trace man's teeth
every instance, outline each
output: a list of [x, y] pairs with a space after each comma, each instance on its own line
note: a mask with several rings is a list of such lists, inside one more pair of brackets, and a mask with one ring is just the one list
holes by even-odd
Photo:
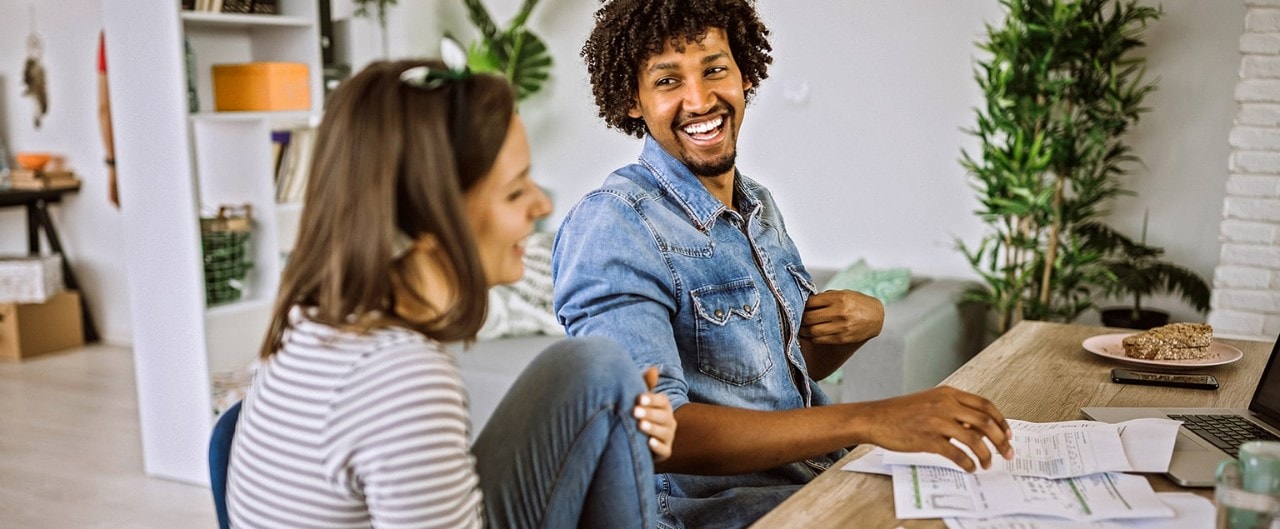
[[701, 134], [709, 132], [719, 127], [723, 122], [723, 118], [721, 117], [711, 121], [694, 124], [685, 127], [684, 130], [687, 134]]

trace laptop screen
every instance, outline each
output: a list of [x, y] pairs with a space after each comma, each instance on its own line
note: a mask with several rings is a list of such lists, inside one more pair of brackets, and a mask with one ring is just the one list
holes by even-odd
[[1264, 370], [1249, 407], [1250, 411], [1258, 414], [1260, 418], [1274, 427], [1280, 428], [1280, 338], [1278, 338], [1267, 364]]

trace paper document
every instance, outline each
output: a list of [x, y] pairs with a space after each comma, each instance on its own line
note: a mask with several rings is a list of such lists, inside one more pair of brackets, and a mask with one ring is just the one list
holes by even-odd
[[1181, 422], [1167, 419], [1146, 418], [1131, 420], [1116, 424], [1119, 429], [1125, 452], [1135, 472], [1150, 473], [1164, 473], [1168, 471]]
[[944, 520], [947, 529], [1202, 529], [1215, 526], [1215, 510], [1213, 504], [1207, 499], [1191, 493], [1157, 493], [1158, 497], [1176, 513], [1173, 518], [1114, 520], [1082, 522], [1035, 516], [1011, 516], [983, 519], [948, 518]]
[[852, 461], [840, 468], [844, 471], [868, 473], [892, 476], [892, 467], [883, 463], [884, 456], [889, 452], [877, 447], [861, 457]]
[[1115, 473], [1107, 473], [1064, 479], [1054, 479], [998, 473], [974, 474], [948, 468], [894, 465], [893, 470], [893, 484], [896, 515], [901, 519], [937, 518], [941, 517], [982, 518], [1020, 514], [1031, 514], [1080, 521], [1143, 518], [1166, 518], [1175, 516], [1175, 512], [1159, 499], [1144, 476]]
[[[1088, 421], [1074, 421], [1043, 423], [1008, 420], [1013, 434], [1014, 459], [1006, 461], [984, 437], [988, 448], [993, 455], [991, 468], [979, 468], [977, 473], [994, 473], [1053, 478], [1079, 477], [1104, 472], [1132, 471], [1147, 472], [1167, 472], [1179, 423], [1165, 419], [1140, 419], [1117, 424]], [[960, 470], [958, 465], [940, 454], [885, 451], [882, 462], [886, 465], [912, 465], [941, 467]], [[977, 459], [968, 447], [954, 442], [963, 450], [977, 463]]]

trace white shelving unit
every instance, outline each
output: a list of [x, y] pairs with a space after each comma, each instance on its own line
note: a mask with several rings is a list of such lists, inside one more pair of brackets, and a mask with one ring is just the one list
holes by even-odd
[[[279, 15], [258, 15], [182, 12], [177, 1], [119, 0], [103, 3], [117, 164], [129, 257], [128, 276], [145, 470], [149, 475], [207, 484], [207, 439], [213, 421], [210, 373], [246, 367], [257, 354], [278, 286], [283, 257], [292, 247], [301, 205], [275, 203], [271, 130], [315, 124], [323, 99], [316, 1], [312, 0], [278, 0]], [[211, 65], [253, 61], [301, 62], [309, 66], [312, 109], [298, 112], [213, 112]], [[206, 309], [198, 217], [215, 212], [219, 204], [251, 204], [255, 222], [251, 243], [254, 264], [243, 300]], [[188, 112], [184, 34], [194, 50], [199, 112]]]

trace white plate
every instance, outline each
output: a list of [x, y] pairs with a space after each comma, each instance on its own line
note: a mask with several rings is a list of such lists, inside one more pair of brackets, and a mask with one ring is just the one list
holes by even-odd
[[1243, 357], [1242, 351], [1230, 345], [1216, 341], [1211, 341], [1210, 352], [1217, 354], [1213, 357], [1202, 359], [1170, 360], [1149, 360], [1129, 357], [1124, 354], [1122, 339], [1135, 333], [1117, 333], [1094, 336], [1084, 340], [1082, 345], [1087, 351], [1103, 357], [1130, 363], [1174, 367], [1200, 367], [1224, 365], [1234, 362]]

